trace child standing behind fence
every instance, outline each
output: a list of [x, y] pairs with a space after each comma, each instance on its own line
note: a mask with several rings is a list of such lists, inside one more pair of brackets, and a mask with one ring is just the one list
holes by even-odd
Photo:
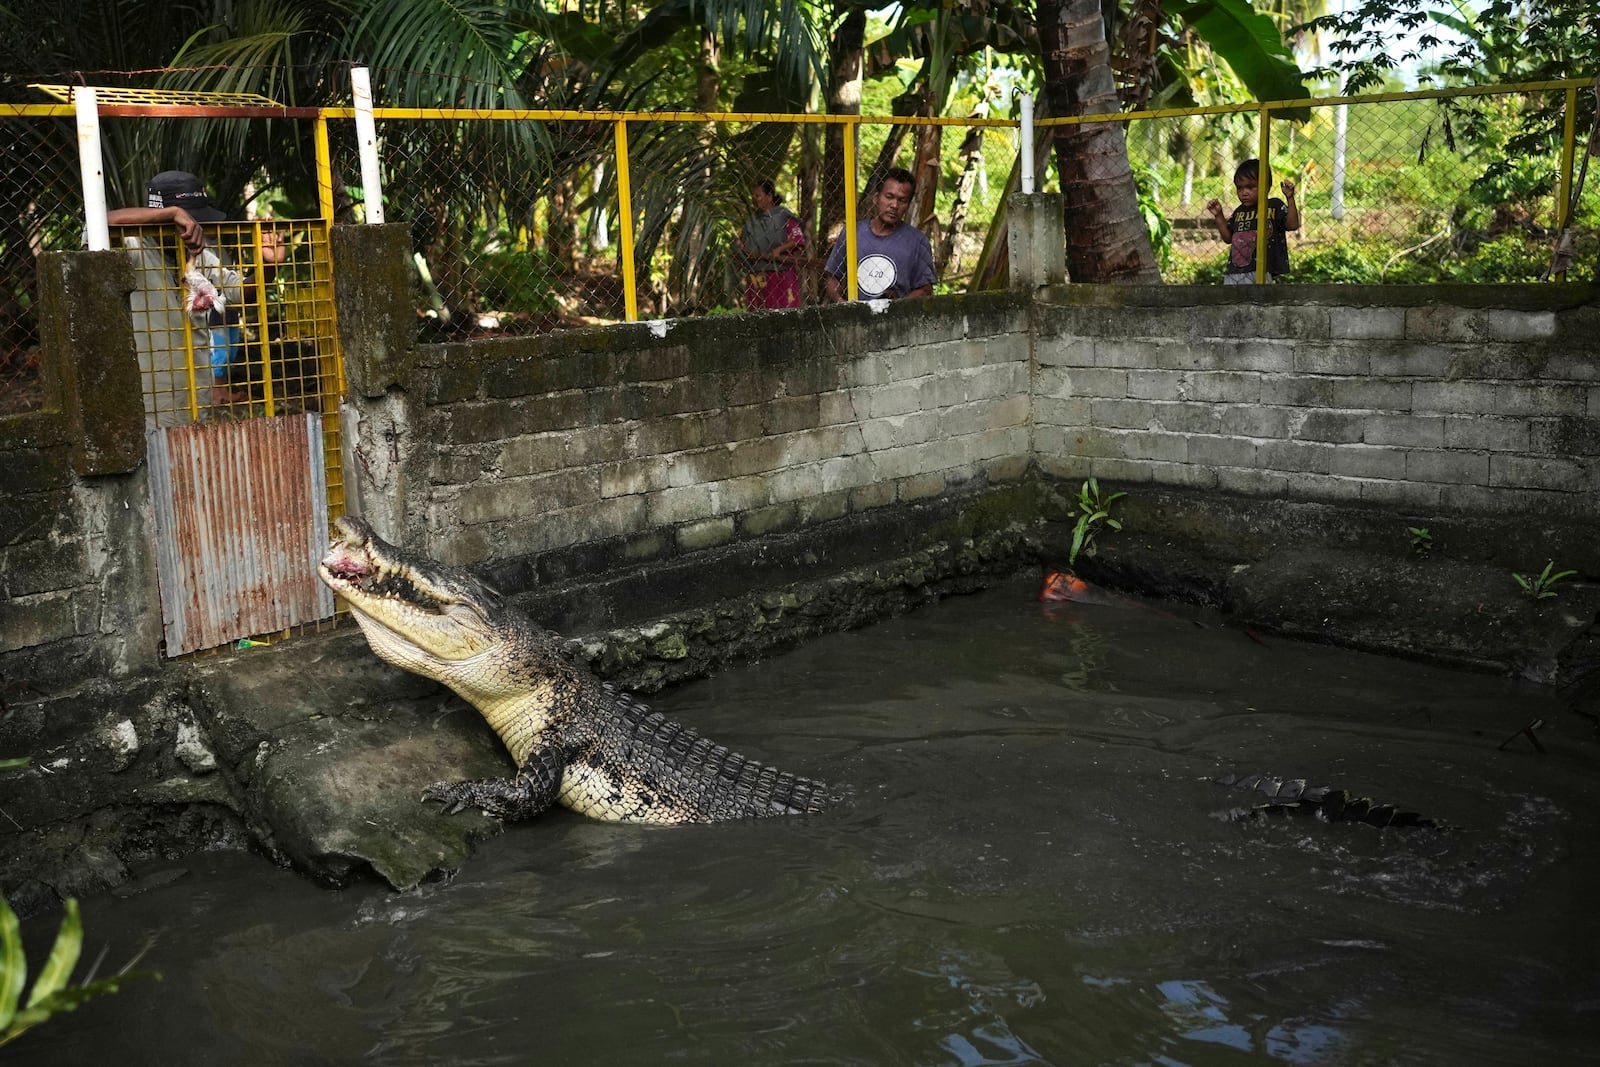
[[[1231, 216], [1226, 215], [1220, 202], [1213, 198], [1207, 206], [1222, 239], [1230, 244], [1230, 252], [1224, 275], [1224, 284], [1250, 284], [1255, 281], [1260, 171], [1259, 159], [1249, 159], [1240, 164], [1234, 174], [1234, 183], [1240, 203]], [[1300, 229], [1300, 217], [1296, 199], [1296, 185], [1292, 179], [1285, 178], [1282, 183], [1284, 199], [1268, 198], [1267, 263], [1267, 282], [1290, 272], [1286, 232]]]

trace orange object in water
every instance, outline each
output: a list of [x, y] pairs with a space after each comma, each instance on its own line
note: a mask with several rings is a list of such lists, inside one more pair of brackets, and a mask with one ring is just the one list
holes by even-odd
[[1086, 582], [1069, 573], [1057, 571], [1048, 571], [1039, 595], [1040, 601], [1063, 601], [1076, 600], [1080, 601], [1090, 599], [1090, 587]]

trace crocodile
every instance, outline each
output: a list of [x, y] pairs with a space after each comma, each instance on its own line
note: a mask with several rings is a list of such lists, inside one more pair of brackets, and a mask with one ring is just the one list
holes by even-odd
[[775, 769], [708, 740], [603, 681], [563, 650], [564, 641], [510, 606], [501, 595], [470, 573], [385, 542], [360, 517], [337, 518], [336, 533], [317, 571], [322, 580], [347, 602], [371, 649], [386, 662], [443, 683], [476, 708], [504, 744], [517, 768], [514, 776], [435, 783], [424, 788], [422, 800], [442, 803], [446, 815], [473, 808], [506, 821], [530, 818], [557, 804], [601, 821], [663, 824], [706, 823], [744, 818], [821, 812], [839, 799], [824, 782]]
[[1445, 828], [1443, 823], [1415, 812], [1355, 795], [1344, 789], [1310, 785], [1303, 778], [1282, 778], [1261, 772], [1242, 775], [1226, 775], [1213, 780], [1216, 784], [1245, 793], [1248, 802], [1213, 813], [1216, 818], [1230, 822], [1276, 814], [1310, 814], [1327, 822], [1357, 822], [1379, 827], [1410, 827], [1440, 830]]

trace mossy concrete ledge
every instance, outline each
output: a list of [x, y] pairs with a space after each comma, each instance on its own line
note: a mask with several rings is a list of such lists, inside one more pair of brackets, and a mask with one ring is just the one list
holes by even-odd
[[[1101, 537], [1096, 556], [1079, 560], [1078, 573], [1104, 585], [1157, 598], [1195, 603], [1217, 609], [1229, 623], [1268, 633], [1504, 674], [1560, 687], [1578, 710], [1600, 711], [1600, 575], [1600, 551], [1593, 521], [1397, 514], [1387, 509], [1278, 501], [1265, 508], [1260, 500], [1187, 490], [1135, 487], [1116, 509], [1125, 528]], [[1578, 574], [1558, 585], [1556, 596], [1537, 600], [1523, 593], [1512, 574], [1537, 575], [1548, 557]], [[1063, 498], [1056, 521], [1040, 532], [1045, 559], [1062, 564], [1067, 556], [1073, 527]], [[1426, 542], [1414, 544], [1410, 529], [1428, 529]]]

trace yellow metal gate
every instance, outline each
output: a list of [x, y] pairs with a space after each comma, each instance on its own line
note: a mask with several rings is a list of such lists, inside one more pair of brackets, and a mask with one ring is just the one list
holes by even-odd
[[208, 224], [207, 235], [218, 262], [207, 273], [223, 280], [224, 309], [209, 315], [186, 311], [183, 275], [191, 264], [171, 227], [116, 228], [112, 235], [136, 262], [137, 282], [131, 305], [146, 416], [166, 651], [174, 656], [331, 617], [334, 600], [313, 574], [327, 536], [329, 515], [343, 512], [342, 444], [339, 411], [343, 372], [334, 320], [328, 223], [320, 220]]

